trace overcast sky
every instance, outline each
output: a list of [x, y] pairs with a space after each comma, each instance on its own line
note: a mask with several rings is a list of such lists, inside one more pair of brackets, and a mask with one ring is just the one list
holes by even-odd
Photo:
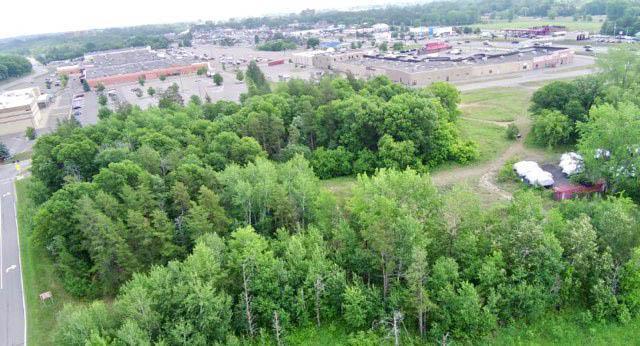
[[216, 0], [175, 0], [171, 1], [155, 0], [108, 0], [104, 1], [70, 0], [9, 0], [3, 2], [0, 17], [0, 38], [30, 34], [60, 32], [123, 26], [203, 20], [216, 20], [272, 14], [298, 12], [306, 8], [321, 9], [348, 9], [353, 7], [418, 2], [414, 0]]

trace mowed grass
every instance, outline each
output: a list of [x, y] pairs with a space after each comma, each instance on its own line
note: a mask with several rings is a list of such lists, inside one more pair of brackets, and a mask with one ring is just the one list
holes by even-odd
[[487, 89], [480, 89], [462, 93], [460, 109], [463, 117], [498, 122], [510, 122], [521, 116], [526, 116], [528, 111], [530, 96], [531, 98], [531, 91], [523, 88], [491, 88]]
[[592, 21], [574, 21], [572, 17], [558, 17], [552, 20], [548, 18], [541, 18], [521, 17], [517, 18], [510, 22], [506, 20], [495, 20], [488, 23], [470, 25], [471, 27], [489, 30], [516, 29], [524, 29], [537, 26], [552, 25], [565, 26], [570, 31], [587, 31], [595, 33], [600, 31], [602, 24], [600, 20], [604, 18], [594, 16]]
[[[66, 294], [59, 282], [54, 270], [53, 265], [43, 248], [34, 244], [32, 238], [36, 205], [29, 199], [27, 191], [30, 179], [27, 178], [16, 182], [18, 222], [25, 297], [26, 302], [27, 326], [27, 343], [31, 345], [54, 345], [53, 338], [53, 332], [57, 326], [56, 316], [65, 303], [76, 302], [73, 298]], [[45, 302], [40, 302], [38, 294], [51, 290], [53, 299]]]

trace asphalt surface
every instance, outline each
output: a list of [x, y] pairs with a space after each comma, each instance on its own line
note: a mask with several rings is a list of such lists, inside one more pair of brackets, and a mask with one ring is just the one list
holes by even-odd
[[25, 299], [24, 301], [18, 232], [14, 180], [17, 175], [16, 167], [12, 164], [0, 165], [0, 295], [0, 345], [26, 345]]

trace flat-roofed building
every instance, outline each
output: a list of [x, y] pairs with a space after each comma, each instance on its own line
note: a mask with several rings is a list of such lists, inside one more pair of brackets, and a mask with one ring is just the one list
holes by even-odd
[[518, 49], [487, 52], [469, 52], [465, 54], [443, 53], [443, 52], [425, 55], [419, 55], [415, 52], [406, 54], [364, 54], [361, 58], [347, 59], [337, 59], [331, 56], [319, 56], [314, 63], [318, 67], [346, 73], [350, 73], [357, 77], [366, 79], [382, 75], [386, 76], [393, 81], [410, 86], [425, 86], [438, 81], [459, 81], [480, 78], [491, 78], [497, 75], [509, 74], [556, 67], [572, 63], [574, 54], [572, 50], [561, 47], [531, 47]]
[[0, 135], [19, 133], [25, 131], [27, 127], [39, 128], [44, 126], [45, 121], [38, 105], [38, 98], [41, 96], [39, 88], [28, 88], [24, 89], [14, 90], [0, 94]]
[[83, 65], [83, 77], [92, 88], [99, 84], [108, 85], [136, 82], [140, 79], [152, 79], [164, 76], [192, 74], [202, 68], [209, 69], [209, 63], [200, 61], [192, 56], [175, 56], [155, 51], [148, 47], [143, 47], [93, 53], [85, 55]]

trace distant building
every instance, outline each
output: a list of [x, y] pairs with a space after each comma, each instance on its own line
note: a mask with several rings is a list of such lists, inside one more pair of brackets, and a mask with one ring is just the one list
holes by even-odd
[[437, 41], [433, 41], [435, 42], [430, 42], [426, 43], [424, 47], [423, 47], [418, 50], [418, 54], [430, 54], [451, 49], [452, 47], [451, 45], [445, 42]]
[[149, 47], [137, 47], [90, 53], [85, 54], [81, 65], [65, 66], [58, 68], [58, 74], [67, 74], [80, 73], [90, 86], [94, 88], [97, 84], [110, 85], [135, 82], [141, 78], [146, 79], [153, 79], [163, 76], [180, 75], [196, 73], [199, 68], [208, 68], [208, 63], [199, 60], [192, 56], [177, 56], [161, 53], [153, 50]]
[[566, 31], [566, 27], [562, 26], [541, 26], [539, 27], [533, 27], [526, 29], [505, 29], [504, 31], [506, 36], [510, 37], [529, 38], [539, 36], [548, 36], [553, 34], [553, 33]]
[[383, 23], [379, 23], [372, 26], [372, 28], [374, 32], [387, 32], [390, 30], [390, 26], [387, 24]]
[[410, 86], [424, 86], [439, 81], [457, 81], [481, 78], [492, 78], [493, 76], [548, 68], [569, 64], [573, 61], [574, 51], [561, 47], [544, 47], [540, 46], [490, 52], [474, 51], [463, 54], [459, 52], [447, 51], [425, 55], [419, 55], [416, 51], [399, 54], [382, 54], [355, 52], [331, 55], [320, 55], [314, 58], [314, 66], [321, 68], [352, 74], [356, 77], [366, 79], [378, 76], [386, 76], [393, 81]]
[[39, 128], [44, 126], [45, 120], [42, 116], [38, 103], [38, 98], [41, 96], [39, 88], [25, 88], [27, 89], [13, 90], [0, 94], [0, 135], [19, 133], [25, 131], [27, 127]]
[[380, 43], [383, 42], [390, 42], [392, 38], [391, 33], [389, 32], [375, 32], [373, 35], [373, 37], [375, 41]]
[[291, 57], [292, 62], [296, 65], [308, 67], [313, 65], [313, 61], [314, 57], [318, 55], [324, 53], [321, 51], [304, 51], [302, 52], [297, 52], [292, 54]]
[[426, 37], [443, 37], [450, 36], [456, 34], [455, 29], [451, 26], [446, 27], [415, 27], [409, 28], [409, 32], [421, 38]]

